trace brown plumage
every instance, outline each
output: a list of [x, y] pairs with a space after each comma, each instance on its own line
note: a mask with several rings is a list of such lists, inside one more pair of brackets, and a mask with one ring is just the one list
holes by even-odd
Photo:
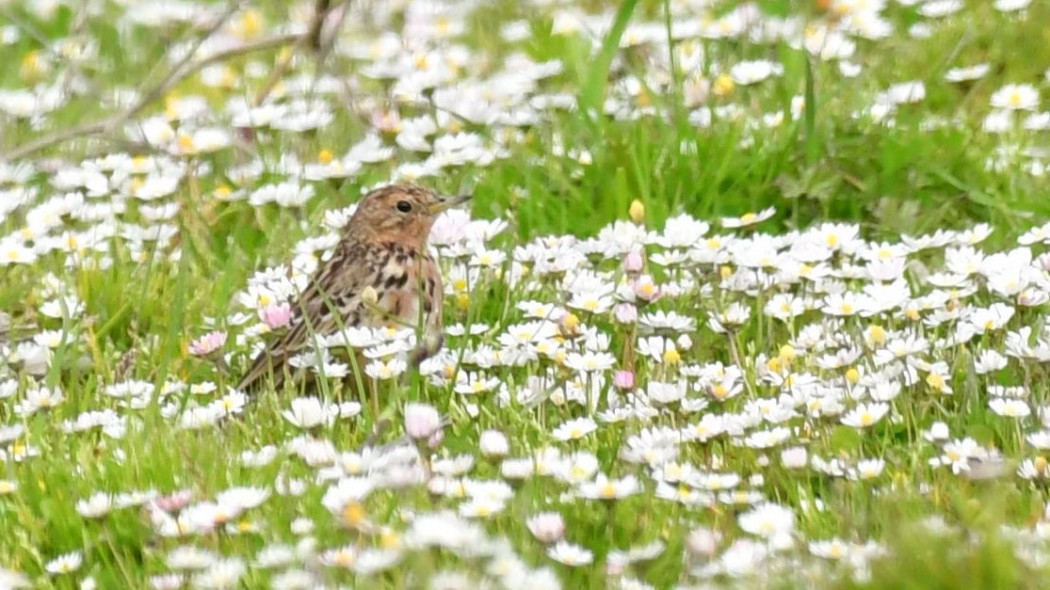
[[[365, 195], [346, 227], [332, 255], [317, 271], [306, 288], [292, 305], [291, 323], [283, 334], [255, 358], [237, 387], [243, 391], [255, 391], [265, 382], [264, 377], [272, 374], [274, 389], [280, 387], [286, 371], [289, 358], [312, 346], [314, 339], [334, 333], [345, 327], [380, 326], [394, 321], [417, 327], [422, 319], [425, 330], [413, 359], [417, 362], [437, 352], [442, 345], [442, 286], [439, 267], [427, 251], [426, 240], [435, 218], [441, 211], [466, 201], [469, 197], [443, 198], [419, 186], [402, 184], [379, 188]], [[376, 300], [371, 305], [360, 297], [370, 287], [375, 290]]]

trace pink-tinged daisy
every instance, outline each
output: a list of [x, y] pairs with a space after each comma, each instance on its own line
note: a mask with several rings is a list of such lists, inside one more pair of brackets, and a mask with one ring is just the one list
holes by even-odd
[[208, 356], [218, 351], [225, 344], [227, 337], [226, 331], [213, 331], [195, 340], [190, 344], [189, 353], [195, 356]]

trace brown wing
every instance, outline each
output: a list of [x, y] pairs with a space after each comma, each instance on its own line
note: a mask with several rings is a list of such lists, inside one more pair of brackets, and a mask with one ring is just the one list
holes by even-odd
[[311, 344], [314, 336], [323, 336], [334, 332], [343, 327], [359, 325], [362, 308], [360, 292], [364, 285], [372, 284], [375, 271], [361, 248], [341, 247], [318, 270], [308, 286], [292, 305], [292, 320], [285, 333], [255, 357], [250, 367], [240, 381], [237, 387], [243, 391], [250, 392], [258, 389], [263, 383], [263, 377], [272, 372], [274, 389], [278, 388], [283, 380], [288, 359]]

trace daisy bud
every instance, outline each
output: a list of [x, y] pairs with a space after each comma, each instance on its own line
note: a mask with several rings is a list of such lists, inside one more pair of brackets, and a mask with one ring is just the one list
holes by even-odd
[[613, 380], [613, 385], [619, 389], [626, 390], [632, 389], [635, 385], [635, 375], [633, 371], [625, 370], [619, 370], [614, 373]]
[[378, 294], [375, 288], [371, 286], [368, 286], [363, 289], [360, 296], [362, 301], [369, 304], [376, 304], [378, 300]]
[[483, 455], [491, 457], [501, 457], [506, 456], [509, 452], [509, 443], [505, 435], [501, 432], [497, 430], [486, 430], [481, 435], [479, 442], [480, 451]]
[[925, 439], [931, 442], [947, 441], [950, 436], [950, 431], [948, 425], [940, 421], [936, 421], [924, 435]]
[[291, 317], [291, 306], [287, 303], [271, 304], [259, 310], [259, 316], [261, 320], [266, 326], [272, 330], [278, 329], [286, 326], [290, 323]]
[[710, 82], [701, 76], [693, 76], [683, 82], [683, 97], [687, 106], [692, 107], [700, 106], [706, 102], [710, 91]]
[[640, 200], [636, 199], [631, 202], [629, 209], [629, 218], [635, 223], [639, 224], [643, 222], [645, 217], [645, 206]]
[[614, 316], [617, 322], [627, 324], [636, 322], [638, 318], [637, 308], [633, 304], [627, 303], [619, 303], [614, 308]]
[[300, 536], [308, 534], [314, 530], [315, 526], [314, 522], [309, 519], [304, 517], [301, 517], [294, 520], [291, 524], [291, 532], [295, 535]]
[[629, 564], [629, 561], [626, 555], [620, 552], [611, 552], [606, 559], [606, 576], [619, 576], [623, 574]]
[[634, 248], [624, 257], [623, 264], [623, 270], [626, 272], [633, 273], [640, 272], [644, 266], [644, 258], [640, 248]]
[[806, 466], [808, 461], [807, 450], [803, 447], [794, 447], [785, 449], [781, 453], [781, 461], [784, 467], [794, 469], [802, 468]]
[[437, 410], [433, 407], [425, 404], [410, 403], [405, 406], [405, 429], [408, 436], [413, 439], [427, 439], [438, 433], [441, 427], [441, 419]]
[[543, 512], [529, 518], [526, 522], [527, 527], [537, 540], [543, 543], [553, 543], [563, 538], [565, 527], [565, 523], [560, 514], [556, 512]]
[[307, 536], [298, 540], [295, 547], [295, 551], [299, 559], [306, 560], [316, 554], [318, 541], [315, 537]]
[[718, 545], [721, 539], [721, 535], [713, 530], [701, 527], [690, 532], [686, 540], [686, 545], [689, 551], [699, 556], [710, 557], [714, 556], [718, 550]]

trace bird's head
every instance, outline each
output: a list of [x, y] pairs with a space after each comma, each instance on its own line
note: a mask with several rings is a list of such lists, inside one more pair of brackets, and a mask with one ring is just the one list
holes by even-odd
[[347, 233], [359, 239], [376, 242], [394, 242], [416, 249], [421, 248], [426, 239], [437, 216], [445, 210], [470, 200], [471, 196], [443, 197], [423, 187], [409, 184], [398, 184], [378, 188], [364, 196], [346, 229]]

